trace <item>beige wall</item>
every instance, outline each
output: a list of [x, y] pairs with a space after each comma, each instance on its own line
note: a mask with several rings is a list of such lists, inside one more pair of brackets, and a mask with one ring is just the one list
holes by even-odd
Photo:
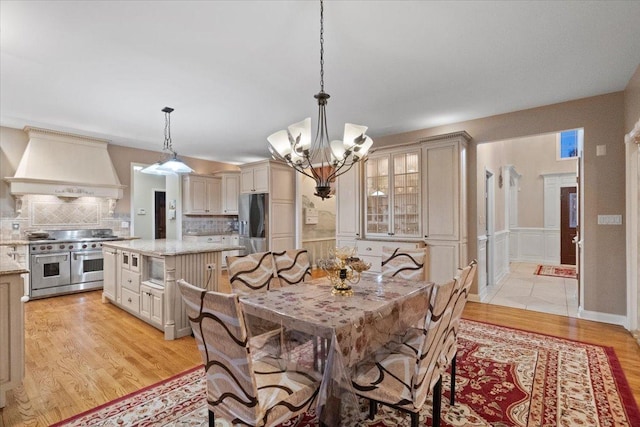
[[[131, 163], [151, 164], [161, 159], [161, 153], [147, 150], [136, 149], [117, 145], [109, 144], [108, 150], [115, 169], [122, 184], [127, 186], [124, 190], [123, 198], [118, 201], [116, 207], [116, 214], [130, 214], [131, 169]], [[213, 172], [224, 170], [238, 170], [238, 166], [217, 162], [181, 156], [181, 157], [196, 173], [203, 174], [209, 174]]]
[[[576, 173], [576, 160], [557, 160], [557, 133], [551, 133], [501, 141], [485, 144], [477, 146], [478, 182], [478, 229], [482, 230], [484, 226], [483, 215], [484, 196], [484, 171], [485, 167], [494, 171], [497, 177], [501, 168], [507, 165], [513, 165], [517, 172], [522, 176], [519, 183], [518, 206], [518, 227], [544, 227], [544, 182], [542, 174], [559, 173]], [[504, 192], [508, 187], [499, 188], [497, 178], [495, 182], [496, 206], [496, 223], [495, 230], [500, 231], [508, 228], [504, 214]]]
[[[624, 137], [625, 97], [623, 92], [608, 94], [443, 126], [375, 138], [375, 143], [377, 147], [401, 143], [417, 141], [424, 137], [465, 130], [472, 136], [473, 140], [469, 147], [468, 178], [468, 229], [470, 242], [475, 242], [478, 234], [477, 223], [477, 144], [548, 133], [575, 128], [584, 128], [584, 158], [585, 168], [584, 211], [585, 221], [583, 233], [584, 241], [584, 310], [622, 315], [626, 312], [625, 234], [623, 226], [611, 226], [597, 225], [597, 214], [624, 214], [625, 207], [624, 178]], [[606, 145], [607, 155], [596, 157], [596, 145]], [[476, 244], [469, 244], [469, 258], [476, 258]]]

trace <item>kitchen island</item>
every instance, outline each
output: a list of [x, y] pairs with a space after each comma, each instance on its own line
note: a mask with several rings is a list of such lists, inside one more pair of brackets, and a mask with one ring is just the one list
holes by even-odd
[[104, 279], [103, 302], [111, 302], [124, 310], [163, 331], [166, 340], [171, 340], [191, 334], [191, 330], [182, 299], [176, 285], [177, 280], [182, 279], [194, 285], [205, 289], [222, 292], [230, 292], [229, 286], [221, 286], [222, 251], [241, 250], [241, 246], [201, 242], [159, 239], [103, 242], [104, 264]]
[[1, 257], [0, 262], [0, 408], [5, 407], [5, 395], [6, 391], [20, 384], [24, 375], [24, 333], [23, 280], [21, 275], [30, 271], [7, 257]]

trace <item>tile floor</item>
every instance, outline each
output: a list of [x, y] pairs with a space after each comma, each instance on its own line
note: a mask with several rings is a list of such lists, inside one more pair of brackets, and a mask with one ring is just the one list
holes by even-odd
[[524, 263], [511, 263], [509, 274], [497, 284], [489, 287], [488, 292], [483, 302], [529, 310], [573, 317], [577, 317], [578, 309], [578, 287], [577, 280], [556, 277], [533, 275], [534, 271], [538, 264]]

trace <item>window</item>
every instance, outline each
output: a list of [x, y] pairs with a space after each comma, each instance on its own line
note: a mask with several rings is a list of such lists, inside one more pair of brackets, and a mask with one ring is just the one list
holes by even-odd
[[579, 141], [581, 138], [582, 131], [575, 129], [567, 131], [560, 132], [558, 140], [558, 159], [573, 159], [578, 157]]

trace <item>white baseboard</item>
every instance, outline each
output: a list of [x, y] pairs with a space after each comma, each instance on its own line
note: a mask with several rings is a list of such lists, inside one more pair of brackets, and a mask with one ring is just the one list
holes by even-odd
[[578, 312], [578, 317], [582, 319], [595, 321], [605, 323], [613, 324], [622, 326], [628, 329], [627, 326], [627, 317], [623, 315], [617, 315], [606, 313], [591, 311], [583, 310], [581, 307]]

